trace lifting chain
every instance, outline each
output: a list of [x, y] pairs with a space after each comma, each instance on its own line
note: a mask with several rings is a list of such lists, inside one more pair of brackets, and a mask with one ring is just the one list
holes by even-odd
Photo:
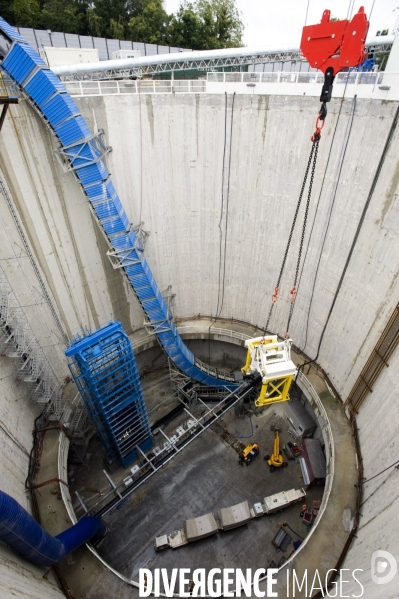
[[308, 195], [306, 206], [298, 259], [293, 288], [291, 290], [291, 303], [288, 324], [290, 323], [297, 289], [296, 285], [304, 238], [310, 200], [311, 196], [319, 143], [321, 130], [325, 124], [323, 120], [321, 126], [318, 126], [319, 116], [316, 122], [316, 130], [311, 139], [312, 145], [299, 197], [291, 228], [281, 268], [279, 274], [277, 283], [272, 298], [272, 303], [269, 312], [264, 332], [266, 335], [269, 325], [274, 305], [277, 301], [281, 280], [284, 270], [298, 214], [300, 208], [307, 179], [311, 164], [312, 166]]
[[299, 250], [298, 257], [295, 274], [294, 283], [293, 287], [291, 291], [291, 301], [289, 315], [286, 330], [286, 338], [288, 335], [289, 327], [294, 307], [294, 303], [296, 298], [297, 286], [297, 282], [301, 258], [305, 234], [307, 222], [310, 201], [311, 197], [316, 165], [317, 159], [320, 136], [313, 142], [314, 153], [310, 179], [309, 184], [308, 194], [301, 237]]
[[[314, 133], [311, 139], [312, 142], [319, 141], [321, 136], [321, 130], [323, 129], [325, 121], [325, 117], [322, 117], [320, 112], [316, 120], [316, 128]], [[318, 123], [321, 122], [321, 125]]]

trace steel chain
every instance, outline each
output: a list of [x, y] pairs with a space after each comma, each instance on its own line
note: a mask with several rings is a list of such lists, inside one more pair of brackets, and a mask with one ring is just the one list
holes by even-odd
[[[280, 283], [285, 266], [293, 234], [304, 191], [310, 167], [315, 150], [318, 145], [319, 139], [315, 139], [317, 140], [313, 141], [307, 165], [304, 178], [301, 189], [300, 193], [289, 236], [287, 244], [285, 251], [282, 265], [280, 271], [276, 287], [277, 291], [279, 289]], [[275, 302], [272, 302], [269, 312], [268, 317], [264, 331], [265, 335], [267, 333], [270, 320]], [[311, 182], [313, 182], [314, 171], [315, 161], [314, 161], [313, 165]], [[317, 157], [317, 150], [316, 155]]]
[[[296, 288], [303, 246], [307, 222], [310, 201], [311, 197], [314, 178], [317, 159], [319, 143], [319, 139], [316, 139], [313, 143], [315, 149], [311, 173], [309, 184], [308, 194], [301, 237], [298, 257], [295, 274], [294, 283], [294, 287]], [[290, 307], [289, 315], [286, 330], [288, 334], [288, 332], [291, 319], [295, 303], [295, 295]]]

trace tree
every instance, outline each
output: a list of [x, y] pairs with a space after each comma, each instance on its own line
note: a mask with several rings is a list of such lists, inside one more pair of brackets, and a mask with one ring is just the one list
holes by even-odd
[[111, 18], [110, 20], [110, 24], [111, 38], [114, 39], [118, 39], [122, 40], [125, 39], [125, 24], [120, 16], [117, 21]]
[[[126, 9], [127, 13], [129, 16], [129, 18], [138, 16], [142, 14], [149, 3], [149, 0], [126, 0]], [[161, 0], [161, 5], [162, 3], [163, 0]]]
[[192, 3], [187, 2], [181, 4], [176, 15], [172, 15], [172, 16], [169, 28], [170, 40], [171, 45], [184, 48], [199, 49], [201, 46], [201, 22]]
[[45, 0], [40, 16], [39, 23], [39, 27], [53, 31], [59, 31], [69, 33], [83, 34], [87, 33], [87, 24], [86, 15], [87, 3], [81, 2], [74, 0]]
[[183, 46], [200, 50], [242, 46], [242, 37], [244, 26], [234, 0], [196, 0], [192, 2], [184, 0], [177, 13], [172, 20], [170, 30], [172, 45]]
[[134, 41], [167, 45], [169, 42], [169, 33], [168, 29], [170, 19], [163, 7], [162, 0], [147, 0], [141, 4], [144, 5], [142, 12], [134, 11], [132, 16], [129, 21], [129, 39]]
[[127, 8], [126, 9], [127, 2], [124, 0], [94, 0], [89, 7], [94, 11], [91, 15], [91, 24], [89, 19], [90, 29], [95, 23], [96, 35], [101, 37], [112, 38], [114, 32], [122, 33], [121, 30], [121, 23], [123, 28], [123, 33], [118, 39], [126, 39], [128, 15]]
[[88, 31], [92, 36], [97, 37], [101, 37], [101, 33], [103, 26], [101, 17], [98, 16], [94, 8], [89, 8], [87, 12]]
[[11, 0], [0, 0], [0, 13], [1, 17], [11, 24], [19, 26], [18, 25], [11, 7], [13, 3], [9, 1]]
[[14, 0], [11, 4], [10, 8], [12, 13], [14, 22], [18, 24], [19, 27], [30, 27], [34, 28], [38, 25], [40, 14], [40, 8], [39, 4], [37, 0]]
[[89, 33], [93, 36], [160, 44], [196, 49], [216, 49], [230, 47], [238, 47], [242, 45], [243, 24], [234, 0], [182, 0], [176, 15], [168, 15], [163, 6], [163, 0], [0, 0], [0, 14], [13, 25], [19, 26], [34, 27], [84, 35]]

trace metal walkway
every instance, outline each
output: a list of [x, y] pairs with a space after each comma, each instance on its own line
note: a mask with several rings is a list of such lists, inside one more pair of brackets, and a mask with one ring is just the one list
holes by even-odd
[[37, 339], [1, 267], [0, 268], [0, 355], [8, 357], [14, 361], [15, 373], [15, 379], [24, 383], [26, 390], [26, 397], [35, 402], [42, 410], [46, 418], [51, 421], [58, 421], [68, 429], [68, 434], [71, 440], [70, 455], [74, 461], [83, 462], [87, 447], [94, 430], [79, 395], [71, 402], [63, 394], [64, 388], [58, 380]]
[[42, 59], [7, 22], [0, 17], [0, 51], [5, 57], [1, 67], [23, 90], [31, 103], [50, 127], [60, 144], [56, 154], [66, 171], [72, 171], [83, 190], [111, 248], [108, 254], [114, 268], [122, 270], [127, 277], [163, 349], [179, 369], [198, 382], [208, 386], [236, 388], [233, 376], [208, 366], [197, 360], [181, 339], [167, 305], [160, 292], [143, 252], [143, 245], [130, 222], [112, 183], [110, 174], [105, 166], [104, 157], [109, 150], [106, 146], [101, 131], [96, 136], [91, 133], [77, 106], [66, 90], [63, 84]]
[[51, 419], [60, 420], [62, 415], [61, 399], [63, 390], [35, 336], [19, 303], [4, 273], [0, 266], [0, 354], [14, 359], [16, 368], [16, 380], [21, 381], [26, 384], [29, 396], [40, 406], [45, 410], [45, 414]]
[[[121, 79], [167, 72], [175, 72], [194, 69], [203, 70], [210, 70], [227, 67], [234, 67], [238, 69], [242, 66], [272, 63], [299, 62], [309, 66], [307, 62], [303, 57], [298, 47], [268, 48], [248, 48], [230, 48], [217, 50], [191, 51], [142, 57], [133, 59], [122, 59], [53, 67], [53, 71], [61, 78], [66, 81], [83, 80]], [[393, 45], [394, 36], [382, 36], [375, 38], [369, 38], [366, 44], [366, 53], [388, 53]]]
[[373, 393], [373, 387], [379, 375], [384, 368], [389, 366], [389, 359], [399, 343], [399, 303], [395, 308], [386, 326], [357, 379], [343, 406], [348, 406], [353, 413], [357, 414], [361, 405], [369, 393]]

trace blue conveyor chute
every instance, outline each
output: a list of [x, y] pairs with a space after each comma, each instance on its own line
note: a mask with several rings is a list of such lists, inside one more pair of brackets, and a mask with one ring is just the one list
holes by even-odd
[[105, 535], [106, 527], [100, 518], [93, 516], [84, 516], [79, 522], [55, 537], [46, 532], [18, 502], [6, 493], [0, 491], [0, 540], [7, 544], [17, 553], [32, 563], [44, 566], [50, 566], [80, 546], [92, 540], [99, 539]]
[[0, 17], [0, 32], [10, 40], [11, 46], [2, 64], [2, 68], [18, 83], [28, 96], [35, 107], [50, 126], [58, 139], [64, 155], [68, 157], [69, 170], [73, 170], [101, 225], [111, 245], [114, 258], [126, 274], [164, 350], [179, 369], [200, 383], [210, 386], [236, 388], [233, 377], [201, 363], [186, 346], [178, 332], [163, 298], [154, 279], [153, 275], [110, 178], [109, 173], [102, 158], [103, 154], [99, 146], [89, 142], [93, 137], [75, 102], [68, 94], [65, 87], [40, 56], [23, 39], [13, 28]]

